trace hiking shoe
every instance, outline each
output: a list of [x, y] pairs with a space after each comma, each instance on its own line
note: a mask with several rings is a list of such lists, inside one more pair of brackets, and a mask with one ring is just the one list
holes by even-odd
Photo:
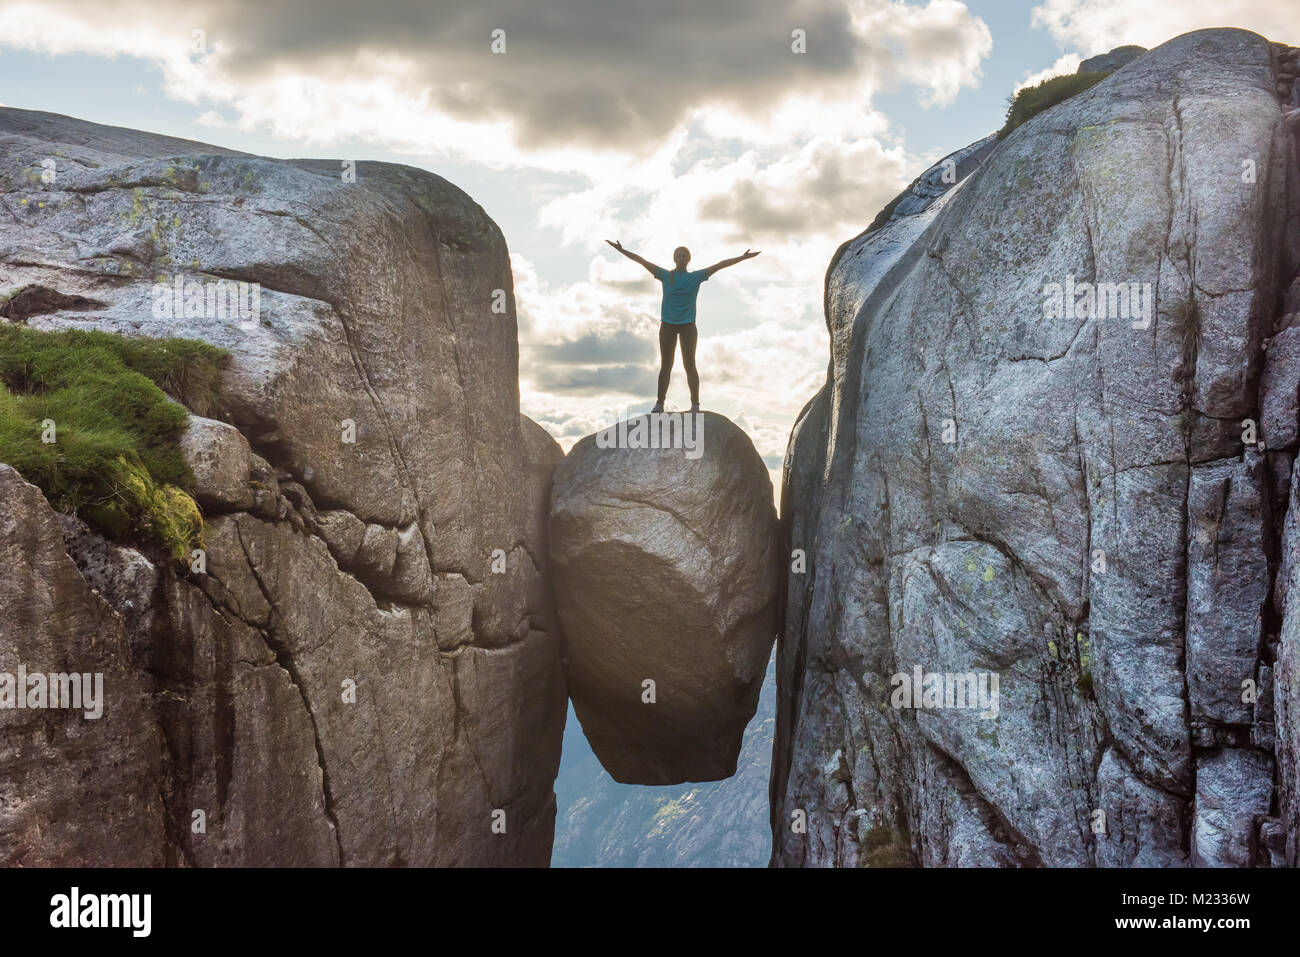
[[651, 410], [651, 414], [659, 413], [663, 413], [664, 410], [662, 402], [657, 402]]

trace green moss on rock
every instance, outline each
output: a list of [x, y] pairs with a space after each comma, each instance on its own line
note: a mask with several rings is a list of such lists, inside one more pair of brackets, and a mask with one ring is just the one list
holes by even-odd
[[219, 381], [229, 354], [206, 343], [181, 339], [126, 338], [96, 331], [49, 332], [0, 323], [0, 459], [41, 489], [54, 507], [79, 516], [113, 538], [154, 541], [180, 561], [201, 541], [202, 517], [190, 494], [195, 480], [178, 446], [188, 419], [186, 409], [167, 399], [167, 392], [203, 416], [219, 411]]

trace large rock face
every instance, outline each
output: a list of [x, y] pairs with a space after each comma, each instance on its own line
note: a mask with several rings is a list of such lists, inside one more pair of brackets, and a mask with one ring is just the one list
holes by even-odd
[[[123, 334], [200, 338], [230, 350], [234, 359], [224, 381], [228, 424], [196, 420], [183, 446], [195, 467], [206, 524], [206, 567], [190, 573], [67, 524], [68, 548], [82, 573], [117, 611], [151, 707], [105, 727], [139, 724], [117, 747], [142, 749], [150, 732], [166, 743], [146, 760], [161, 764], [168, 837], [153, 843], [153, 856], [196, 864], [545, 864], [549, 857], [565, 700], [557, 634], [539, 566], [550, 470], [558, 454], [518, 414], [516, 323], [507, 248], [497, 227], [467, 195], [433, 174], [389, 164], [273, 161], [198, 144], [32, 112], [0, 109], [0, 291], [22, 290], [6, 301], [6, 318], [42, 328], [89, 326]], [[27, 846], [31, 829], [0, 827], [0, 859], [98, 863], [68, 836], [103, 814], [89, 797], [43, 832], [45, 852]], [[248, 283], [240, 315], [203, 305], [204, 286], [221, 280]], [[0, 567], [2, 580], [70, 571], [52, 560], [33, 570]], [[198, 308], [176, 308], [166, 291], [199, 289]], [[66, 638], [51, 618], [30, 654]], [[0, 621], [0, 646], [10, 647], [14, 621]], [[205, 834], [190, 827], [195, 809], [206, 812]]]
[[[800, 416], [787, 454], [782, 519], [788, 547], [808, 551], [808, 571], [789, 575], [778, 665], [779, 711], [771, 790], [775, 865], [1238, 865], [1295, 861], [1299, 600], [1279, 590], [1297, 566], [1295, 536], [1279, 541], [1295, 453], [1297, 374], [1289, 328], [1300, 325], [1288, 289], [1300, 264], [1300, 184], [1291, 100], [1296, 53], [1243, 30], [1211, 30], [1184, 35], [1135, 59], [1095, 87], [1036, 117], [999, 143], [979, 142], [923, 177], [865, 234], [842, 246], [827, 275], [826, 309], [833, 351], [827, 383]], [[1123, 312], [1118, 295], [1103, 294], [1097, 309], [1048, 309], [1058, 291], [1080, 283], [1134, 283], [1152, 309]], [[997, 696], [969, 708], [958, 698], [903, 698], [915, 674], [970, 675]], [[1274, 690], [1277, 686], [1282, 821], [1275, 819]], [[1259, 443], [1261, 411], [1271, 434]]]
[[[660, 785], [721, 779], [733, 775], [746, 723], [753, 716], [775, 632], [778, 567], [776, 519], [767, 469], [745, 433], [719, 414], [641, 416], [576, 444], [554, 473], [549, 541], [557, 611], [565, 639], [569, 695], [593, 750], [616, 782]], [[685, 434], [685, 447], [668, 447], [672, 437], [659, 430], [656, 449], [637, 439], [674, 422], [695, 424]]]

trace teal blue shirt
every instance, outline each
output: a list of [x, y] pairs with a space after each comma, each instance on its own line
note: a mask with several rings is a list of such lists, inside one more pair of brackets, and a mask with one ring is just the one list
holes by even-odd
[[671, 271], [656, 266], [654, 276], [663, 285], [663, 296], [661, 308], [661, 321], [670, 324], [692, 324], [696, 318], [696, 299], [700, 284], [708, 278], [708, 270], [701, 270], [684, 272], [675, 270]]

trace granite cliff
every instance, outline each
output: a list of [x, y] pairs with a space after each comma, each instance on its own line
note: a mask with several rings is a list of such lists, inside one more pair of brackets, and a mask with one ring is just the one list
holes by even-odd
[[1130, 50], [1103, 66], [1116, 72], [998, 139], [983, 139], [939, 162], [835, 255], [827, 273], [825, 307], [832, 348], [826, 384], [800, 415], [786, 455], [782, 512], [786, 548], [807, 558], [788, 575], [778, 662], [778, 713], [771, 793], [775, 866], [886, 865], [1250, 866], [1296, 864], [1297, 591], [1296, 483], [1300, 230], [1298, 50], [1241, 30], [1220, 29], [1188, 33], [1146, 53]]
[[[4, 321], [39, 329], [93, 328], [120, 335], [198, 339], [224, 348], [232, 358], [222, 378], [224, 422], [194, 416], [184, 442], [204, 520], [204, 555], [184, 565], [55, 513], [13, 469], [0, 470], [1, 648], [32, 669], [105, 673], [105, 716], [96, 723], [62, 712], [0, 711], [0, 864], [379, 865], [546, 864], [552, 847], [555, 778], [566, 706], [558, 638], [543, 573], [545, 508], [558, 445], [519, 416], [516, 327], [510, 266], [501, 231], [467, 195], [436, 175], [391, 164], [269, 160], [201, 144], [23, 110], [0, 109], [0, 288], [5, 291]], [[226, 310], [221, 295], [232, 288], [246, 293]]]

